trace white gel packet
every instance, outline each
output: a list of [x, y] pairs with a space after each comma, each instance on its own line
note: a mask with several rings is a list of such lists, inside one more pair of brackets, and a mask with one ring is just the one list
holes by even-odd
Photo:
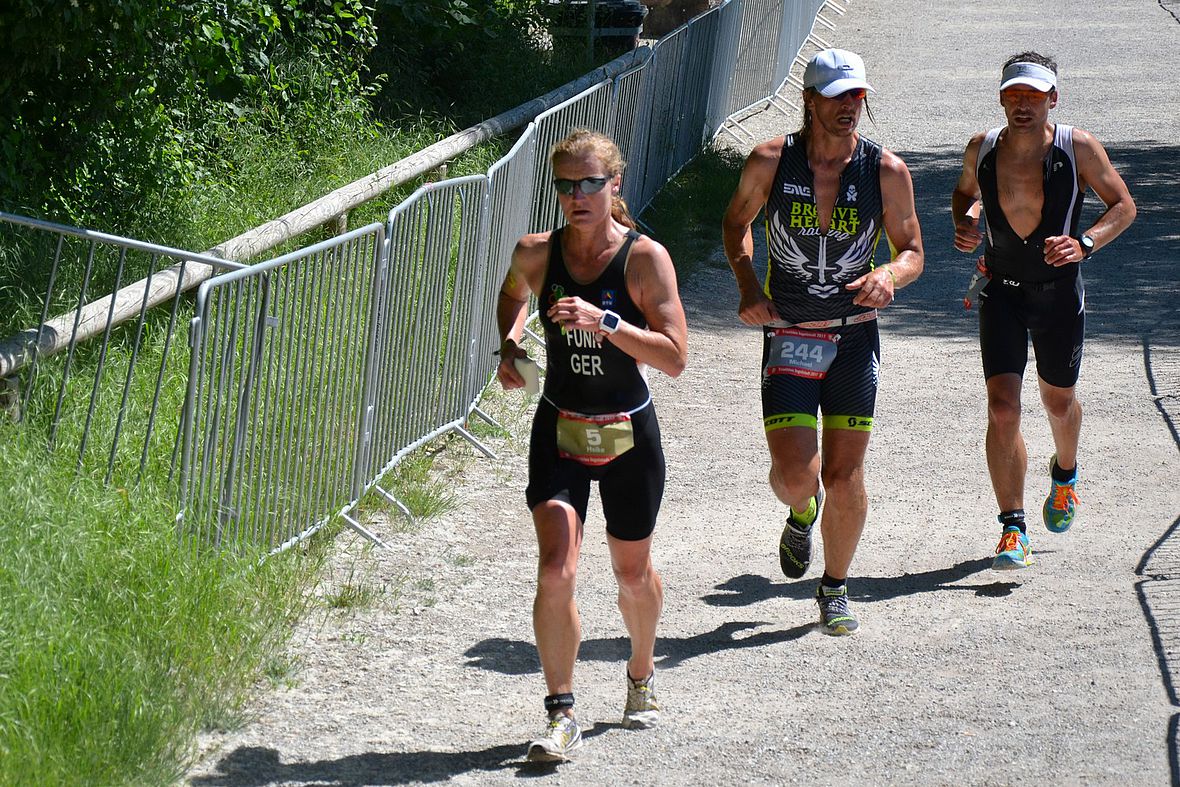
[[536, 362], [532, 358], [526, 357], [518, 357], [514, 359], [514, 366], [518, 373], [524, 378], [525, 382], [524, 390], [531, 395], [538, 394], [540, 389], [539, 372]]

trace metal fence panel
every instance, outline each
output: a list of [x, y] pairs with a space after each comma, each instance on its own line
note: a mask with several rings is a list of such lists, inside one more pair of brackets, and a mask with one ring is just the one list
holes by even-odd
[[674, 170], [674, 151], [679, 115], [679, 91], [676, 82], [679, 71], [681, 54], [687, 39], [685, 27], [681, 27], [658, 42], [647, 67], [650, 71], [647, 79], [653, 87], [650, 93], [652, 123], [650, 129], [645, 162], [647, 191], [640, 202], [642, 206], [648, 205]]
[[734, 67], [734, 79], [731, 100], [732, 112], [764, 98], [773, 91], [779, 48], [779, 32], [782, 26], [784, 7], [782, 0], [742, 0], [742, 25], [739, 37], [740, 43], [737, 60]]
[[531, 123], [507, 155], [491, 167], [488, 173], [488, 194], [481, 235], [485, 245], [481, 258], [483, 262], [480, 270], [481, 288], [473, 306], [476, 335], [465, 381], [465, 399], [472, 407], [491, 378], [499, 359], [492, 354], [501, 344], [496, 316], [497, 295], [511, 262], [511, 256], [517, 240], [528, 232], [531, 213], [531, 203], [527, 196], [531, 193], [535, 179], [536, 153], [536, 126]]
[[[208, 264], [225, 271], [243, 266], [208, 256], [83, 229], [0, 213], [0, 269], [13, 272], [4, 294], [6, 307], [0, 317], [0, 336], [16, 337], [5, 344], [5, 366], [18, 369], [7, 378], [8, 406], [31, 428], [44, 431], [50, 448], [71, 453], [78, 470], [126, 487], [147, 475], [166, 480], [176, 455], [182, 387], [176, 383], [187, 361], [177, 333], [188, 307], [174, 296], [166, 309], [149, 310], [148, 295], [185, 275], [190, 267]], [[125, 284], [147, 278], [142, 297], [127, 302], [115, 296]], [[80, 341], [92, 321], [107, 325], [96, 341]], [[126, 312], [132, 319], [112, 330], [111, 316]]]
[[185, 405], [185, 447], [181, 482], [182, 532], [199, 543], [223, 548], [245, 543], [275, 549], [316, 531], [335, 513], [348, 511], [356, 502], [356, 467], [365, 416], [366, 385], [372, 350], [372, 306], [382, 272], [383, 225], [374, 224], [299, 251], [203, 283], [198, 292], [192, 335], [188, 399]]
[[645, 186], [647, 179], [647, 143], [651, 127], [651, 83], [647, 76], [652, 72], [647, 68], [650, 58], [644, 64], [621, 75], [615, 81], [615, 133], [614, 137], [626, 163], [621, 196], [635, 214], [644, 208], [643, 196], [648, 190]]
[[482, 304], [476, 304], [481, 264], [479, 236], [487, 188], [487, 176], [475, 175], [426, 185], [390, 213], [389, 273], [378, 321], [377, 369], [373, 392], [374, 416], [370, 454], [363, 474], [367, 484], [374, 483], [406, 452], [434, 435], [464, 421], [469, 408], [462, 385], [469, 359], [473, 356], [472, 340]]
[[736, 77], [736, 66], [739, 52], [742, 9], [742, 0], [727, 0], [723, 4], [711, 11], [718, 19], [717, 41], [709, 92], [708, 126], [711, 131], [720, 128], [730, 114], [737, 108], [733, 96], [733, 84]]
[[674, 177], [700, 150], [703, 142], [711, 135], [712, 129], [706, 126], [712, 63], [715, 56], [717, 36], [720, 31], [718, 14], [707, 14], [690, 21], [684, 32], [684, 46], [681, 52], [677, 83], [679, 115], [677, 133], [671, 164], [672, 170], [667, 179]]

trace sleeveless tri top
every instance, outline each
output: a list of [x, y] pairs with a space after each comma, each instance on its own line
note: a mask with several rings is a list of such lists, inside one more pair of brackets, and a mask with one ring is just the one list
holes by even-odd
[[599, 343], [593, 332], [582, 330], [565, 330], [547, 316], [547, 309], [560, 298], [574, 296], [617, 313], [628, 323], [646, 328], [648, 322], [628, 293], [625, 278], [628, 253], [640, 234], [633, 230], [629, 231], [621, 247], [598, 277], [585, 285], [576, 282], [566, 268], [562, 255], [559, 228], [550, 237], [550, 253], [539, 304], [540, 318], [546, 338], [547, 362], [544, 397], [557, 407], [585, 414], [598, 414], [631, 411], [644, 405], [650, 398], [646, 377], [646, 368], [607, 339]]
[[1043, 202], [1041, 222], [1028, 238], [1021, 238], [1011, 227], [999, 203], [996, 162], [997, 158], [996, 142], [1003, 128], [994, 128], [987, 132], [978, 153], [976, 171], [982, 199], [987, 241], [985, 249], [986, 265], [993, 276], [1020, 282], [1043, 282], [1077, 275], [1077, 262], [1057, 267], [1045, 264], [1043, 248], [1045, 239], [1050, 236], [1068, 235], [1076, 237], [1084, 196], [1078, 185], [1078, 176], [1073, 144], [1073, 127], [1057, 123], [1054, 134], [1054, 141], [1044, 161]]
[[845, 289], [845, 285], [873, 269], [872, 256], [882, 229], [883, 204], [880, 186], [881, 146], [861, 136], [850, 160], [842, 173], [828, 233], [821, 233], [814, 193], [814, 177], [807, 158], [806, 143], [795, 135], [787, 135], [766, 207], [766, 228], [770, 263], [765, 288], [781, 318], [791, 323], [842, 318], [870, 310], [852, 303], [856, 293]]

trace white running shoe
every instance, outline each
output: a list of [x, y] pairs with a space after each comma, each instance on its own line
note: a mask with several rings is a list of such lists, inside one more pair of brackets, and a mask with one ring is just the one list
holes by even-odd
[[638, 681], [633, 680], [627, 674], [627, 698], [623, 716], [622, 727], [630, 729], [645, 729], [653, 727], [657, 724], [660, 710], [654, 687], [655, 679], [654, 672], [645, 679]]
[[558, 713], [549, 718], [543, 734], [528, 745], [527, 760], [535, 762], [557, 762], [570, 760], [569, 753], [583, 745], [580, 728], [575, 718], [563, 713]]

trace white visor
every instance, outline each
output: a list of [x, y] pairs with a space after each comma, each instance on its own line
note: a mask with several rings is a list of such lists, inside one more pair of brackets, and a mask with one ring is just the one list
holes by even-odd
[[1050, 69], [1034, 63], [1024, 62], [1017, 62], [1011, 64], [1003, 70], [1000, 91], [1015, 85], [1026, 85], [1042, 92], [1048, 92], [1056, 89], [1056, 76]]

